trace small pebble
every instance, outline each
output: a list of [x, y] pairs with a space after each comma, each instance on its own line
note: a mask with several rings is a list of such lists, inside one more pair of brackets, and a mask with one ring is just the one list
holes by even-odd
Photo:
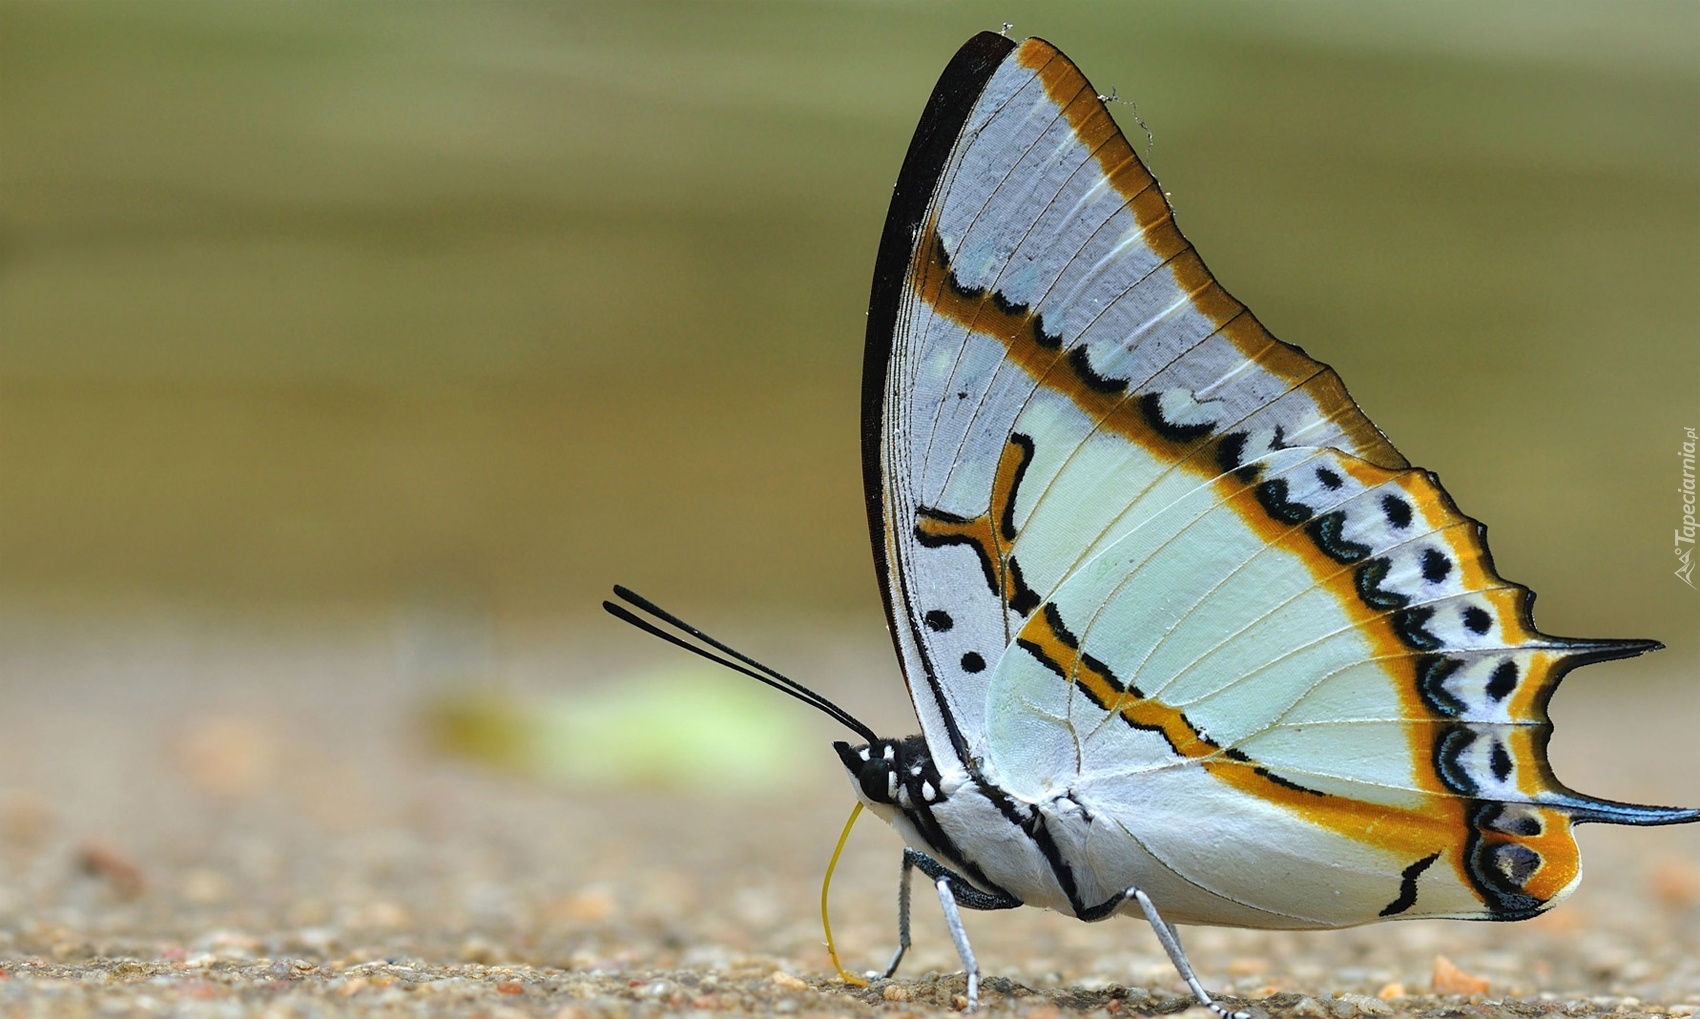
[[793, 975], [777, 969], [770, 975], [770, 980], [779, 987], [794, 991], [803, 991], [811, 989], [808, 983]]
[[460, 957], [463, 962], [484, 965], [492, 965], [506, 953], [502, 947], [487, 939], [475, 935], [465, 939], [460, 947]]
[[1433, 989], [1436, 994], [1469, 996], [1489, 993], [1490, 981], [1459, 968], [1446, 956], [1437, 954], [1434, 958], [1431, 978]]
[[1379, 998], [1361, 994], [1349, 993], [1343, 993], [1337, 996], [1337, 1001], [1342, 1005], [1349, 1006], [1355, 1014], [1380, 1016], [1393, 1014], [1394, 1009]]
[[98, 842], [84, 843], [78, 850], [76, 859], [78, 867], [86, 874], [104, 879], [119, 899], [133, 899], [141, 895], [147, 888], [140, 866], [112, 846]]

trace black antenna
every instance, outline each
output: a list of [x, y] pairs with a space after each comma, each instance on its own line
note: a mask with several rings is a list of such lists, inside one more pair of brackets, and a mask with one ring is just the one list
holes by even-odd
[[776, 689], [821, 711], [847, 727], [871, 744], [879, 739], [872, 729], [823, 696], [723, 643], [632, 591], [617, 584], [613, 589], [617, 597], [735, 660], [728, 660], [662, 629], [624, 606], [608, 600], [603, 601], [603, 608], [617, 618], [677, 646]]

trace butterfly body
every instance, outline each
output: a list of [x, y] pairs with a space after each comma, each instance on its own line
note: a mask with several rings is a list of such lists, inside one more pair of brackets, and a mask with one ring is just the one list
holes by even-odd
[[1138, 913], [1138, 906], [1121, 894], [1129, 887], [1142, 887], [1172, 921], [1262, 927], [1318, 927], [1246, 908], [1181, 882], [1133, 839], [1115, 818], [1113, 799], [1096, 810], [1092, 793], [1059, 790], [1038, 800], [1024, 799], [959, 769], [940, 774], [916, 736], [897, 743], [903, 751], [870, 781], [867, 759], [855, 756], [866, 749], [877, 764], [882, 748], [838, 745], [862, 801], [897, 830], [908, 846], [935, 861], [972, 887], [1010, 906], [1030, 905], [1093, 921], [1118, 913]]

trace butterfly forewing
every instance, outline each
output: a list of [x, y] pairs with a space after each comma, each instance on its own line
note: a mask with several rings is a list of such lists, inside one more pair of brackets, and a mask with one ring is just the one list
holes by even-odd
[[[1384, 463], [1404, 462], [1350, 402], [1329, 369], [1273, 338], [1211, 278], [1175, 226], [1166, 200], [1080, 72], [1045, 42], [981, 36], [945, 72], [906, 164], [883, 244], [870, 323], [869, 375], [881, 395], [868, 401], [865, 428], [876, 437], [880, 470], [876, 538], [892, 613], [906, 618], [911, 633], [898, 635], [909, 672], [942, 677], [940, 693], [964, 733], [979, 733], [987, 669], [1033, 607], [1091, 547], [1078, 538], [1110, 526], [1138, 491], [1182, 473], [1171, 485], [1186, 487], [1213, 473], [1202, 430], [1240, 421], [1258, 442], [1283, 434], [1336, 446]], [[1026, 527], [1059, 464], [1078, 454], [1115, 488], [1103, 501], [1071, 491], [1048, 503], [1055, 520]], [[1043, 459], [1023, 464], [1011, 443], [1024, 412], [1049, 431]], [[942, 740], [943, 723], [921, 706], [930, 739]], [[1006, 483], [996, 507], [986, 497], [1001, 476]]]
[[1272, 336], [1214, 280], [1178, 230], [1166, 199], [1079, 70], [1047, 43], [978, 36], [945, 72], [906, 161], [881, 249], [870, 322], [865, 430], [871, 521], [893, 627], [929, 745], [1029, 803], [1076, 799], [1097, 813], [1065, 846], [1088, 895], [1110, 896], [1134, 873], [1174, 919], [1273, 926], [1335, 926], [1395, 915], [1530, 915], [1566, 894], [1579, 873], [1570, 821], [1619, 807], [1570, 794], [1547, 769], [1545, 700], [1565, 670], [1580, 661], [1638, 653], [1650, 644], [1569, 641], [1539, 634], [1528, 616], [1529, 593], [1495, 574], [1478, 524], [1459, 513], [1431, 474], [1411, 468], [1351, 400], [1333, 371]]

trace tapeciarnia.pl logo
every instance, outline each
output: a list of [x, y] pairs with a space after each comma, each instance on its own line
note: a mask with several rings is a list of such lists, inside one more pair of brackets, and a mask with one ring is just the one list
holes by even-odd
[[1693, 557], [1696, 539], [1696, 491], [1695, 482], [1696, 428], [1684, 428], [1686, 440], [1681, 443], [1680, 456], [1682, 467], [1682, 479], [1678, 494], [1682, 498], [1681, 526], [1674, 531], [1674, 553], [1679, 562], [1674, 574], [1690, 587], [1694, 588], [1693, 572], [1694, 568]]

